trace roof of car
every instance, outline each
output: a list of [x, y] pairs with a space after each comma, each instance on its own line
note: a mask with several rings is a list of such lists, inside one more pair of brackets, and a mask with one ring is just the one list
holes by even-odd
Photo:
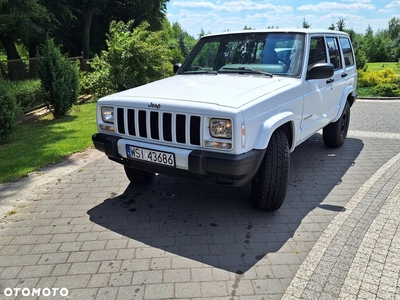
[[316, 34], [326, 34], [345, 35], [349, 35], [345, 32], [332, 30], [324, 29], [313, 29], [307, 28], [309, 29], [301, 28], [285, 28], [281, 29], [277, 28], [278, 29], [260, 29], [242, 30], [238, 31], [226, 32], [210, 34], [205, 35], [204, 37], [223, 35], [237, 34], [248, 33], [290, 33], [295, 33]]

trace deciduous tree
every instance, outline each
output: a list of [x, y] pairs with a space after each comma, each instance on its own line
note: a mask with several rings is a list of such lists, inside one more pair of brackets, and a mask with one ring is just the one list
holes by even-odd
[[[170, 61], [170, 49], [165, 41], [163, 32], [159, 31], [154, 32], [149, 30], [149, 25], [146, 21], [135, 28], [133, 20], [127, 23], [121, 21], [117, 22], [113, 21], [110, 25], [110, 31], [108, 35], [107, 44], [108, 50], [102, 52], [101, 56], [96, 56], [92, 65], [95, 71], [87, 75], [85, 81], [89, 90], [93, 88], [98, 89], [90, 91], [97, 93], [120, 91], [139, 86], [172, 75], [172, 65]], [[99, 80], [107, 85], [105, 90], [103, 86], [100, 91], [98, 82]]]
[[[0, 0], [0, 41], [6, 53], [8, 60], [20, 59], [21, 57], [16, 48], [16, 40], [22, 40], [26, 41], [33, 36], [43, 34], [43, 28], [39, 25], [45, 20], [49, 20], [50, 18], [46, 8], [38, 2], [40, 0]], [[18, 63], [9, 68], [9, 75], [10, 79], [17, 79], [24, 77], [25, 67], [22, 63]]]

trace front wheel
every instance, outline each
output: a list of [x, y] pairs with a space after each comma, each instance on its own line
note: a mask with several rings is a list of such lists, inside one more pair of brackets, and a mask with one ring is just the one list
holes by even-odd
[[150, 184], [153, 179], [155, 174], [151, 172], [146, 171], [124, 166], [125, 172], [127, 177], [130, 181], [131, 183], [138, 184]]
[[347, 100], [344, 109], [340, 118], [335, 122], [330, 124], [323, 128], [323, 140], [325, 145], [330, 148], [338, 148], [342, 146], [346, 139], [350, 121], [350, 106]]
[[290, 170], [290, 163], [289, 144], [286, 136], [284, 132], [277, 130], [272, 135], [264, 157], [259, 169], [255, 176], [251, 182], [251, 200], [255, 207], [261, 210], [270, 211], [276, 210], [280, 208], [285, 198], [287, 190]]

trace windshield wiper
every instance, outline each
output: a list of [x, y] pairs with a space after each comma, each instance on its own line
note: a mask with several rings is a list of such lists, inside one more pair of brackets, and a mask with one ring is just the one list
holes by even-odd
[[181, 73], [182, 74], [209, 74], [218, 75], [218, 71], [212, 70], [202, 69], [198, 69], [196, 70], [188, 70]]
[[262, 74], [268, 76], [273, 77], [273, 74], [268, 72], [266, 72], [259, 70], [254, 69], [249, 67], [243, 66], [239, 67], [222, 67], [222, 69], [229, 70], [243, 71], [241, 70], [252, 72], [250, 73]]

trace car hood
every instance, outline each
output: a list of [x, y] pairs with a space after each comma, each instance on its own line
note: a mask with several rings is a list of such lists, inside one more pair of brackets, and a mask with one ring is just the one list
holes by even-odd
[[274, 92], [294, 83], [299, 79], [277, 76], [271, 77], [263, 75], [233, 74], [207, 74], [201, 75], [198, 74], [194, 75], [177, 75], [138, 87], [121, 92], [108, 97], [121, 100], [126, 97], [133, 98], [148, 99], [148, 101], [172, 100], [207, 103], [234, 108], [238, 108], [253, 100]]

